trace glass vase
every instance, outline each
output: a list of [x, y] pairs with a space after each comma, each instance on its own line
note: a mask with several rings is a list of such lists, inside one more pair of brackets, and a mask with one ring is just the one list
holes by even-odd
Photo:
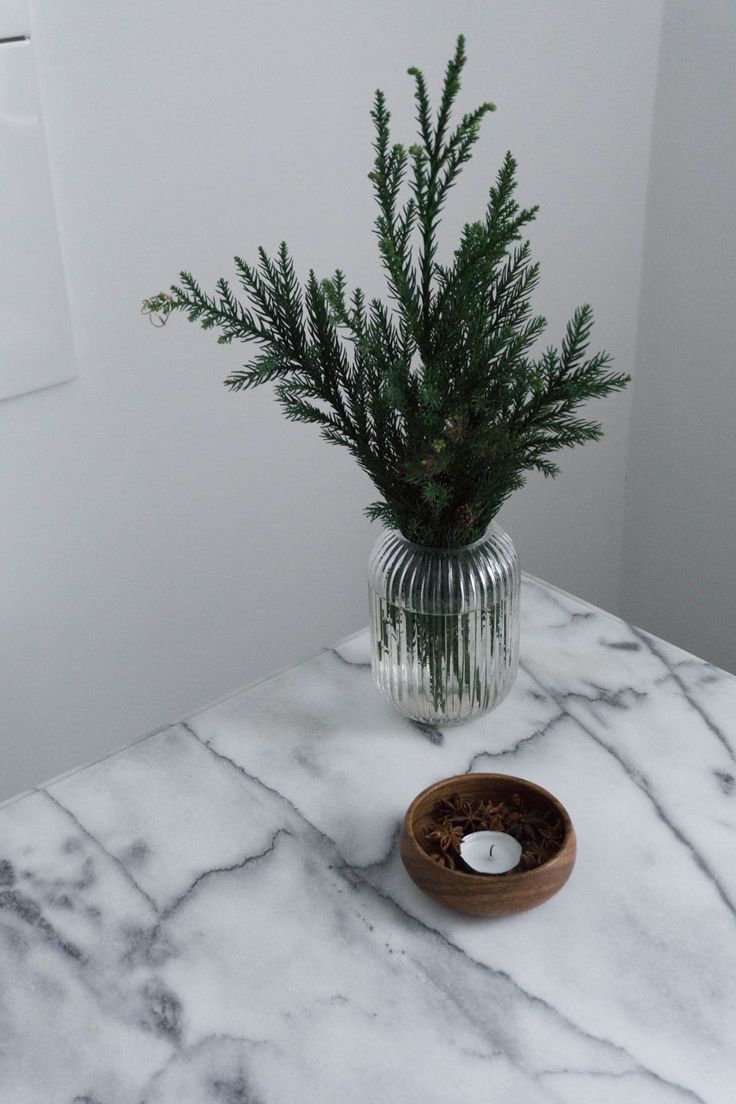
[[453, 724], [487, 712], [502, 701], [514, 682], [518, 664], [520, 572], [516, 552], [510, 537], [493, 522], [483, 538], [468, 546], [448, 550], [417, 546], [393, 530], [385, 531], [374, 546], [369, 562], [369, 598], [373, 674], [380, 688], [401, 713], [416, 721], [437, 725]]

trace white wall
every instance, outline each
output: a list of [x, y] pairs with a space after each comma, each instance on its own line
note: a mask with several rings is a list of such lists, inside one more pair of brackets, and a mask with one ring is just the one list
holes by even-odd
[[702, 0], [698, 4], [668, 0], [665, 12], [655, 118], [641, 310], [640, 340], [630, 448], [623, 597], [626, 614], [634, 621], [736, 673], [736, 358], [736, 129], [733, 116], [736, 99], [736, 7], [731, 0]]
[[[484, 205], [487, 185], [507, 147], [520, 159], [523, 201], [543, 203], [533, 240], [544, 271], [538, 306], [551, 318], [550, 340], [557, 340], [573, 307], [589, 299], [597, 309], [599, 339], [628, 371], [633, 358], [648, 154], [661, 0], [463, 3], [323, 0], [253, 3], [236, 0], [127, 0], [33, 0], [34, 36], [81, 378], [67, 385], [0, 405], [3, 635], [0, 797], [103, 753], [280, 667], [297, 661], [365, 622], [365, 559], [376, 534], [360, 516], [372, 490], [346, 454], [324, 444], [310, 428], [285, 424], [266, 392], [232, 397], [219, 382], [242, 357], [178, 317], [161, 333], [138, 315], [140, 297], [166, 286], [185, 265], [207, 282], [230, 271], [230, 255], [287, 238], [299, 262], [326, 274], [340, 264], [370, 291], [380, 291], [371, 226], [369, 104], [377, 83], [388, 93], [402, 137], [414, 126], [407, 64], [420, 63], [435, 87], [458, 31], [467, 33], [470, 57], [463, 106], [491, 97], [499, 104], [470, 175], [452, 199], [448, 230]], [[528, 568], [607, 606], [616, 606], [629, 397], [600, 403], [608, 438], [568, 457], [558, 482], [533, 481], [503, 513]]]

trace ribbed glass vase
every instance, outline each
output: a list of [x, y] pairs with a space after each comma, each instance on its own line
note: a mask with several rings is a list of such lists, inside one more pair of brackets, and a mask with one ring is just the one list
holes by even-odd
[[469, 546], [449, 550], [421, 547], [408, 541], [396, 531], [385, 531], [376, 543], [369, 559], [369, 597], [373, 673], [380, 688], [402, 714], [421, 722], [442, 725], [456, 723], [487, 712], [500, 703], [513, 685], [518, 664], [520, 574], [517, 555], [510, 537], [494, 522], [483, 538]]

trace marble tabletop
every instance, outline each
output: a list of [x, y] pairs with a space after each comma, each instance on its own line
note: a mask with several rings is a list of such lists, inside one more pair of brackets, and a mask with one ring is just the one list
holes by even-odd
[[[523, 585], [521, 667], [508, 700], [485, 718], [443, 732], [403, 720], [374, 690], [364, 634], [0, 809], [0, 1103], [5, 1104], [467, 1104], [734, 1104], [736, 1094], [736, 678], [528, 576]], [[424, 896], [407, 877], [397, 855], [397, 824], [414, 794], [433, 781], [455, 773], [487, 770], [522, 775], [554, 791], [571, 813], [578, 835], [578, 862], [568, 885], [542, 908], [512, 917], [482, 921], [446, 911]]]

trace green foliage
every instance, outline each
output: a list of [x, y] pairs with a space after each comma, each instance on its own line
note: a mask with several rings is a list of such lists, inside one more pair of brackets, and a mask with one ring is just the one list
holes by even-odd
[[523, 485], [526, 471], [536, 469], [551, 477], [559, 471], [549, 454], [601, 436], [601, 425], [575, 416], [582, 403], [624, 387], [629, 377], [607, 372], [611, 360], [603, 351], [586, 358], [593, 323], [589, 305], [575, 310], [560, 348], [533, 354], [546, 322], [531, 311], [530, 298], [540, 275], [521, 233], [538, 209], [521, 209], [515, 199], [516, 161], [507, 152], [480, 220], [466, 224], [449, 265], [437, 261], [437, 232], [447, 195], [472, 153], [483, 117], [495, 108], [486, 102], [450, 129], [450, 120], [466, 58], [462, 35], [446, 71], [440, 106], [434, 118], [423, 73], [412, 67], [420, 142], [408, 148], [391, 142], [386, 97], [377, 90], [371, 115], [375, 126], [375, 161], [370, 176], [378, 208], [375, 229], [392, 305], [366, 299], [359, 288], [350, 295], [342, 270], [320, 282], [312, 270], [302, 287], [285, 242], [272, 259], [260, 248], [255, 268], [235, 257], [237, 279], [247, 298], [241, 303], [223, 278], [209, 296], [188, 272], [181, 273], [179, 285], [144, 302], [144, 309], [161, 325], [177, 309], [206, 329], [217, 329], [220, 343], [252, 342], [260, 347], [253, 360], [224, 381], [235, 392], [270, 382], [288, 419], [318, 424], [325, 439], [348, 449], [372, 480], [381, 497], [366, 512], [416, 543], [438, 547], [457, 547], [479, 538], [510, 493]]

